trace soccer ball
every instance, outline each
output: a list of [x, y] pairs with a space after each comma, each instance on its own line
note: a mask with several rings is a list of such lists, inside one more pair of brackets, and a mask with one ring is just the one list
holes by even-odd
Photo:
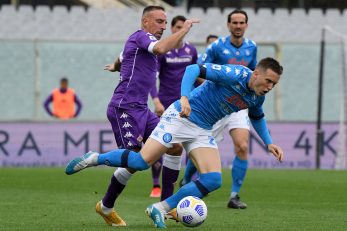
[[207, 216], [207, 207], [203, 200], [197, 197], [191, 196], [187, 196], [180, 201], [177, 206], [177, 216], [181, 223], [186, 226], [189, 227], [196, 227], [202, 224], [205, 220]]

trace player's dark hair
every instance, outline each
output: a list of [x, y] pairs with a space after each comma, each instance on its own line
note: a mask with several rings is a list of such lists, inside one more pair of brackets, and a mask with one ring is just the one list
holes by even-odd
[[65, 77], [64, 77], [60, 79], [60, 83], [65, 83], [63, 82], [68, 83], [68, 79]]
[[211, 35], [208, 35], [206, 39], [206, 43], [211, 39], [213, 38], [218, 39], [218, 36], [213, 34], [209, 34]]
[[256, 68], [257, 69], [259, 68], [265, 70], [270, 69], [279, 75], [281, 75], [283, 72], [283, 68], [278, 61], [270, 57], [266, 57], [268, 58], [261, 59], [257, 65]]
[[237, 9], [228, 14], [227, 18], [227, 22], [230, 23], [231, 21], [231, 16], [234, 14], [239, 14], [237, 13], [242, 14], [245, 16], [245, 20], [247, 24], [248, 22], [248, 16], [246, 12], [243, 10]]
[[160, 6], [156, 6], [152, 5], [150, 6], [148, 6], [143, 9], [143, 13], [142, 15], [143, 17], [146, 13], [156, 10], [160, 10], [165, 11], [164, 7]]
[[174, 17], [171, 22], [171, 27], [175, 26], [175, 25], [178, 21], [182, 21], [185, 22], [187, 20], [186, 17], [185, 17], [181, 15], [178, 15]]

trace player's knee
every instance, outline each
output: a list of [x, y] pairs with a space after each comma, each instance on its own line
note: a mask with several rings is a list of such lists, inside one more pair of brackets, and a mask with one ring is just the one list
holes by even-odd
[[122, 167], [126, 167], [134, 169], [140, 171], [148, 169], [150, 167], [146, 161], [142, 158], [141, 153], [132, 151], [129, 151], [128, 154], [126, 150], [122, 155], [121, 157]]
[[247, 142], [242, 141], [240, 142], [235, 143], [235, 151], [238, 156], [242, 158], [240, 159], [245, 159], [247, 157], [248, 149], [248, 142]]
[[202, 185], [207, 189], [208, 193], [216, 190], [221, 187], [222, 183], [222, 179], [221, 174], [220, 172], [209, 172], [211, 173], [200, 174], [200, 178], [199, 180]]

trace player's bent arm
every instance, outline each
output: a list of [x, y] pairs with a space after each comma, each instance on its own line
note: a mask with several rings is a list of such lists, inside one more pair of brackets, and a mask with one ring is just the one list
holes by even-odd
[[157, 55], [161, 54], [165, 54], [165, 53], [178, 46], [184, 37], [189, 31], [192, 26], [193, 23], [196, 23], [200, 21], [193, 19], [189, 19], [185, 21], [182, 29], [175, 33], [159, 41], [154, 45], [152, 53]]
[[263, 112], [260, 116], [255, 116], [251, 114], [249, 114], [250, 119], [253, 127], [264, 143], [267, 147], [271, 144], [273, 143], [272, 140], [271, 136], [267, 127], [266, 121], [264, 117], [264, 116]]
[[181, 96], [186, 96], [187, 98], [190, 94], [190, 93], [194, 88], [194, 84], [197, 79], [199, 76], [200, 75], [204, 75], [201, 72], [202, 67], [196, 64], [194, 64], [186, 67], [186, 69], [182, 79], [181, 86]]

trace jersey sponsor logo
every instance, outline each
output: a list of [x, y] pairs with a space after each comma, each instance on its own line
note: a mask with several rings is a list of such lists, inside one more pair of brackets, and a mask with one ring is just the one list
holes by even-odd
[[129, 132], [125, 132], [127, 133], [123, 136], [126, 138], [130, 138], [134, 136], [133, 135], [132, 133], [128, 131]]
[[159, 135], [158, 131], [154, 131], [153, 134], [154, 136], [159, 137]]
[[228, 60], [228, 64], [234, 64], [239, 65], [248, 66], [248, 62], [243, 59], [240, 60], [242, 61], [237, 61], [235, 57], [233, 58], [232, 58]]
[[191, 56], [187, 57], [189, 56], [185, 57], [176, 57], [172, 58], [170, 57], [166, 57], [166, 62], [169, 63], [187, 63], [185, 62], [191, 63], [192, 59], [192, 57]]
[[128, 114], [127, 114], [123, 112], [121, 116], [119, 117], [122, 118], [128, 118], [129, 117]]
[[247, 105], [239, 95], [233, 95], [229, 97], [228, 96], [227, 101], [230, 103], [235, 106], [239, 108], [240, 110], [245, 109], [248, 107]]
[[125, 128], [132, 127], [130, 123], [129, 122], [125, 122], [122, 127]]
[[217, 70], [221, 70], [222, 68], [222, 66], [217, 64], [212, 64], [211, 67], [212, 69]]
[[165, 133], [163, 136], [163, 140], [166, 144], [167, 143], [171, 142], [172, 138], [172, 135], [169, 133]]

